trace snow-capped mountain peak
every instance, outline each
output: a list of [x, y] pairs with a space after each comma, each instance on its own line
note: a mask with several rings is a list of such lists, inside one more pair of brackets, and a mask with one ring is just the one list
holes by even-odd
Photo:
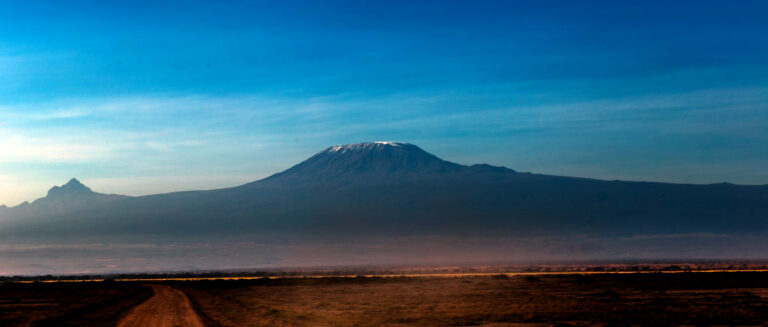
[[463, 166], [443, 160], [425, 151], [413, 144], [389, 141], [376, 141], [332, 146], [316, 154], [310, 158], [286, 171], [286, 175], [296, 175], [320, 177], [334, 177], [343, 175], [376, 174], [403, 174], [418, 173], [422, 174], [454, 172], [460, 170]]

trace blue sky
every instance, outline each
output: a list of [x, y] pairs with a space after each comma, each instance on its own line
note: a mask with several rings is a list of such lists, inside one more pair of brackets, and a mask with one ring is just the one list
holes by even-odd
[[601, 178], [698, 183], [730, 182], [768, 185], [768, 3], [763, 1], [719, 2], [709, 1], [651, 2], [496, 1], [205, 2], [1, 1], [0, 8], [0, 204], [13, 205], [42, 196], [50, 186], [77, 177], [100, 192], [139, 194], [237, 185], [276, 173], [330, 145], [375, 140], [394, 140], [414, 143], [441, 157], [461, 163], [489, 162], [522, 171]]

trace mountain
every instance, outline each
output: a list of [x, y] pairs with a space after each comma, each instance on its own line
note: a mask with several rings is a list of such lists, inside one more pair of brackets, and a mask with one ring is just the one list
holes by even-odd
[[65, 184], [61, 186], [54, 186], [48, 191], [47, 198], [66, 197], [72, 197], [91, 196], [98, 193], [94, 192], [75, 178], [73, 178]]
[[442, 160], [412, 144], [392, 142], [372, 142], [346, 145], [332, 146], [274, 177], [279, 178], [285, 178], [289, 176], [298, 176], [326, 180], [332, 180], [338, 177], [347, 176], [353, 176], [365, 178], [376, 176], [422, 174], [448, 174], [460, 171], [464, 166]]
[[62, 186], [54, 186], [50, 189], [45, 197], [36, 200], [31, 203], [25, 202], [18, 206], [9, 208], [7, 207], [0, 208], [0, 218], [7, 216], [18, 218], [44, 217], [54, 219], [58, 216], [63, 215], [70, 215], [79, 211], [85, 210], [114, 201], [127, 198], [126, 196], [109, 194], [96, 193], [76, 179], [73, 178]]
[[31, 203], [28, 208], [52, 208], [63, 207], [83, 209], [78, 215], [85, 226], [89, 225], [89, 218], [113, 223], [124, 231], [130, 231], [137, 225], [167, 230], [169, 224], [174, 227], [169, 232], [197, 232], [194, 227], [202, 227], [206, 231], [255, 229], [291, 233], [320, 231], [332, 233], [457, 233], [468, 232], [515, 233], [576, 231], [587, 233], [666, 233], [751, 230], [768, 227], [764, 218], [768, 212], [768, 186], [740, 186], [728, 184], [696, 185], [609, 181], [519, 173], [509, 169], [484, 165], [465, 166], [443, 160], [411, 144], [391, 142], [373, 142], [330, 147], [285, 171], [262, 180], [234, 188], [209, 191], [185, 192], [130, 198], [95, 193], [74, 179], [63, 186], [51, 188], [47, 197]]
[[101, 237], [131, 239], [132, 235], [151, 236], [157, 239], [196, 238], [209, 240], [322, 239], [409, 237], [468, 237], [501, 238], [542, 237], [557, 239], [588, 237], [619, 240], [646, 235], [660, 235], [667, 238], [682, 235], [752, 235], [768, 232], [768, 186], [749, 186], [726, 184], [699, 185], [612, 181], [522, 173], [506, 168], [482, 164], [466, 166], [443, 160], [412, 144], [393, 142], [371, 142], [330, 147], [286, 170], [259, 181], [220, 190], [182, 192], [136, 197], [96, 194], [76, 180], [52, 189], [46, 197], [25, 206], [6, 209], [0, 222], [4, 223], [0, 237], [48, 237], [86, 238], [96, 235]]

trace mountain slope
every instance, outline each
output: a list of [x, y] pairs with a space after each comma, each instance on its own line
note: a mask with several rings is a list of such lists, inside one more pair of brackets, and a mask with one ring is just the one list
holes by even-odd
[[[696, 185], [610, 181], [520, 173], [507, 168], [484, 165], [465, 166], [445, 161], [411, 144], [391, 142], [374, 142], [330, 147], [285, 171], [259, 181], [228, 189], [174, 193], [131, 198], [115, 198], [110, 196], [108, 201], [90, 201], [87, 206], [53, 215], [48, 211], [42, 211], [5, 230], [17, 235], [38, 233], [76, 235], [153, 235], [230, 237], [234, 235], [275, 235], [300, 238], [429, 235], [509, 237], [525, 235], [593, 235], [620, 237], [642, 234], [739, 233], [768, 232], [768, 187], [724, 184]], [[57, 198], [58, 190], [52, 192], [46, 202]], [[70, 190], [85, 191], [75, 185]]]
[[54, 186], [48, 191], [47, 195], [32, 202], [25, 202], [15, 207], [0, 209], [0, 217], [28, 218], [43, 217], [53, 219], [60, 217], [65, 217], [80, 211], [87, 210], [115, 201], [127, 198], [126, 196], [111, 194], [105, 194], [94, 192], [89, 188], [73, 177], [72, 179], [62, 186]]
[[412, 144], [392, 142], [374, 142], [346, 145], [332, 146], [274, 177], [300, 176], [328, 180], [344, 176], [361, 176], [370, 177], [374, 175], [382, 176], [394, 174], [398, 175], [421, 174], [443, 174], [454, 173], [462, 169], [461, 165], [442, 160]]

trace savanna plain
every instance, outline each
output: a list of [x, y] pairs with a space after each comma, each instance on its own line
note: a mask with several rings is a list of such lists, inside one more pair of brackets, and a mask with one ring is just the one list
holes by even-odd
[[140, 311], [167, 310], [173, 304], [181, 312], [187, 310], [194, 324], [209, 326], [551, 326], [587, 326], [768, 325], [768, 272], [656, 272], [539, 274], [454, 276], [425, 276], [276, 278], [191, 280], [44, 282], [7, 282], [0, 284], [0, 326], [128, 326], [131, 319], [141, 322]]

